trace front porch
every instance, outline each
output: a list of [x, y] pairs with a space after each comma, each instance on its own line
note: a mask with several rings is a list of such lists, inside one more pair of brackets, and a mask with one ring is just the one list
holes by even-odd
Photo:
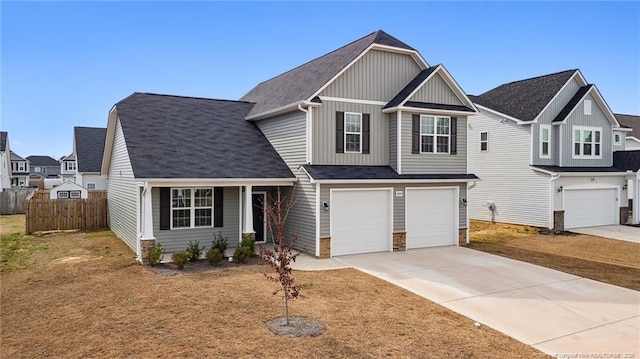
[[228, 246], [226, 256], [232, 255], [234, 250], [247, 235], [254, 235], [257, 243], [266, 243], [271, 240], [268, 230], [265, 204], [269, 204], [271, 198], [276, 195], [279, 187], [284, 193], [290, 193], [294, 182], [280, 180], [267, 182], [237, 184], [216, 182], [206, 183], [141, 183], [138, 187], [138, 231], [136, 251], [138, 261], [143, 262], [148, 258], [148, 250], [159, 243], [165, 251], [165, 262], [170, 261], [173, 253], [185, 250], [190, 242], [198, 241], [200, 246], [209, 249], [216, 234], [224, 236], [227, 240]]

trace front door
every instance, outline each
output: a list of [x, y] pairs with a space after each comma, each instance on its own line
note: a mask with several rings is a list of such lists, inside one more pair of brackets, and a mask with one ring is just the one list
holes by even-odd
[[266, 200], [266, 192], [255, 192], [252, 194], [253, 212], [253, 226], [255, 233], [255, 239], [257, 243], [262, 243], [266, 242], [266, 220], [264, 208], [264, 204]]

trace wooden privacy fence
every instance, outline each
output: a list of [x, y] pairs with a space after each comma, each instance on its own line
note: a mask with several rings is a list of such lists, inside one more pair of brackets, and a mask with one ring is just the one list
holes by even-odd
[[88, 198], [86, 199], [32, 199], [28, 201], [26, 216], [26, 233], [30, 234], [37, 231], [79, 229], [85, 230], [92, 229], [104, 228], [108, 227], [107, 214], [107, 198]]
[[36, 190], [35, 188], [13, 188], [11, 189], [6, 189], [0, 193], [0, 214], [4, 215], [15, 214], [23, 214], [26, 212], [27, 202], [27, 198], [30, 194]]

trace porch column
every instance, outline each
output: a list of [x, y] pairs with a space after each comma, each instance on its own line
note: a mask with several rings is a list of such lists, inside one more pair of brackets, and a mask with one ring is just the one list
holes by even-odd
[[152, 191], [150, 186], [148, 186], [143, 188], [141, 208], [142, 217], [141, 240], [155, 240], [153, 232], [153, 227], [152, 204]]
[[245, 196], [244, 211], [244, 222], [243, 235], [248, 234], [254, 233], [253, 222], [253, 215], [252, 192], [252, 185], [248, 185], [244, 187]]

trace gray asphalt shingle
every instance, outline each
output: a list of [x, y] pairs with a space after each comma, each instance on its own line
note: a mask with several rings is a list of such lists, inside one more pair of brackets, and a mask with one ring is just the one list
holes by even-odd
[[135, 93], [116, 104], [117, 109], [134, 173], [136, 178], [295, 178], [288, 167], [254, 123], [244, 120], [254, 104], [246, 102], [141, 93]]
[[74, 127], [74, 134], [78, 169], [78, 172], [100, 172], [102, 163], [106, 134], [106, 128], [80, 127]]
[[614, 167], [619, 168], [623, 170], [627, 170], [636, 171], [640, 170], [640, 150], [635, 150], [633, 151], [617, 151], [613, 153], [613, 159]]
[[26, 159], [30, 162], [31, 166], [38, 166], [42, 167], [43, 166], [47, 167], [58, 166], [60, 165], [58, 161], [55, 159], [49, 156], [37, 155], [31, 155], [33, 156], [28, 156]]
[[622, 126], [633, 129], [625, 134], [627, 136], [631, 136], [640, 139], [640, 116], [634, 115], [618, 114], [614, 114], [617, 120]]
[[474, 174], [408, 174], [400, 175], [394, 169], [389, 166], [370, 166], [348, 165], [303, 165], [304, 168], [314, 180], [365, 180], [369, 179], [392, 180], [418, 180], [423, 179], [446, 180], [455, 180], [478, 179]]

